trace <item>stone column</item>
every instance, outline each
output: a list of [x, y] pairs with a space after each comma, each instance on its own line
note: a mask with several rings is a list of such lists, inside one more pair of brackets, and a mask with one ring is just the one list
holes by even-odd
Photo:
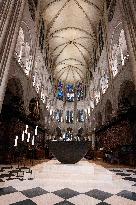
[[77, 131], [77, 85], [75, 82], [74, 93], [74, 114], [73, 112], [74, 116], [73, 115], [74, 118], [74, 135]]
[[116, 103], [114, 99], [115, 97], [115, 90], [113, 81], [114, 81], [112, 70], [112, 52], [111, 43], [109, 38], [110, 34], [109, 32], [109, 28], [108, 13], [106, 5], [106, 0], [105, 2], [104, 11], [104, 15], [103, 19], [104, 33], [105, 45], [107, 53], [108, 67], [108, 78], [109, 78], [108, 82], [108, 86], [109, 86], [111, 91], [111, 95], [112, 101], [113, 109], [116, 109]]
[[0, 45], [1, 49], [0, 56], [0, 113], [1, 111], [2, 105], [4, 97], [6, 87], [7, 83], [11, 60], [13, 55], [16, 44], [16, 42], [20, 25], [21, 20], [22, 18], [24, 7], [26, 0], [8, 0], [10, 1], [3, 0], [1, 8], [2, 7], [0, 15]]
[[133, 76], [135, 85], [136, 87], [136, 1], [134, 0], [121, 0], [123, 1], [118, 0], [119, 4], [120, 2], [120, 6], [122, 13], [122, 15], [123, 23], [125, 31], [127, 43], [129, 51], [130, 59], [132, 67]]
[[95, 146], [95, 132], [92, 132], [92, 147], [94, 150]]
[[83, 107], [84, 115], [84, 128], [86, 131], [86, 122], [87, 124], [86, 115], [88, 114], [85, 113], [85, 109], [87, 109], [86, 106], [86, 81], [84, 81], [83, 83], [83, 87], [84, 99], [83, 97], [84, 105], [84, 109]]
[[63, 106], [63, 130], [67, 131], [66, 130], [66, 118], [65, 120], [66, 116], [66, 102], [67, 104], [66, 97], [67, 99], [66, 92], [66, 84], [64, 84], [64, 97], [63, 101], [64, 99]]

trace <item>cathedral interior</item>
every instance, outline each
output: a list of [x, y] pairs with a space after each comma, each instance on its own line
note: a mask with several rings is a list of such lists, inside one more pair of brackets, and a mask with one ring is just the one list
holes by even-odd
[[136, 0], [0, 0], [0, 205], [136, 205], [136, 200]]

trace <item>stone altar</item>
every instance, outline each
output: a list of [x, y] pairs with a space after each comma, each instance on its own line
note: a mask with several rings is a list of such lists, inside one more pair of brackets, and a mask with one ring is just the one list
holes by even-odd
[[51, 153], [55, 156], [57, 160], [64, 164], [74, 164], [81, 160], [86, 154], [89, 148], [90, 144], [90, 142], [88, 141], [50, 141], [49, 144], [49, 149]]

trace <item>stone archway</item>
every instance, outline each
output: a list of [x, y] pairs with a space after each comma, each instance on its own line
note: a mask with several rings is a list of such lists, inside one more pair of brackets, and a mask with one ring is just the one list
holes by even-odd
[[22, 113], [24, 113], [24, 109], [23, 92], [23, 88], [19, 79], [15, 78], [10, 78], [7, 84], [7, 85], [4, 99], [1, 113], [0, 126], [1, 131], [0, 140], [0, 162], [6, 161], [9, 157], [8, 154], [9, 152], [11, 156], [11, 147], [15, 146], [14, 145], [14, 139], [15, 135], [21, 134], [18, 132], [21, 132], [21, 125], [18, 119], [19, 119], [19, 115]]
[[105, 108], [105, 121], [110, 121], [112, 116], [112, 112], [113, 110], [111, 101], [109, 99], [106, 101]]
[[10, 78], [7, 84], [5, 95], [2, 108], [2, 115], [5, 115], [5, 111], [7, 113], [10, 109], [10, 114], [14, 115], [15, 114], [11, 112], [13, 111], [16, 110], [14, 111], [24, 112], [24, 99], [23, 95], [24, 97], [23, 87], [19, 79], [15, 78], [11, 78], [11, 80]]
[[131, 81], [127, 80], [125, 81], [121, 84], [119, 93], [118, 98], [118, 108], [120, 109], [129, 108], [131, 106], [136, 105], [136, 92], [134, 83]]

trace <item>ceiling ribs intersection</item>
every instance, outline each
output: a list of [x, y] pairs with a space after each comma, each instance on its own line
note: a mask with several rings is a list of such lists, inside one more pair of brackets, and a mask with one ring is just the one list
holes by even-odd
[[63, 81], [67, 83], [75, 83], [78, 81], [83, 81], [86, 77], [86, 73], [89, 68], [92, 56], [93, 48], [95, 44], [97, 39], [96, 30], [96, 26], [103, 13], [103, 4], [104, 0], [42, 0], [43, 17], [45, 21], [46, 27], [46, 46], [48, 47], [49, 57], [52, 63], [51, 68], [54, 76], [58, 79]]

